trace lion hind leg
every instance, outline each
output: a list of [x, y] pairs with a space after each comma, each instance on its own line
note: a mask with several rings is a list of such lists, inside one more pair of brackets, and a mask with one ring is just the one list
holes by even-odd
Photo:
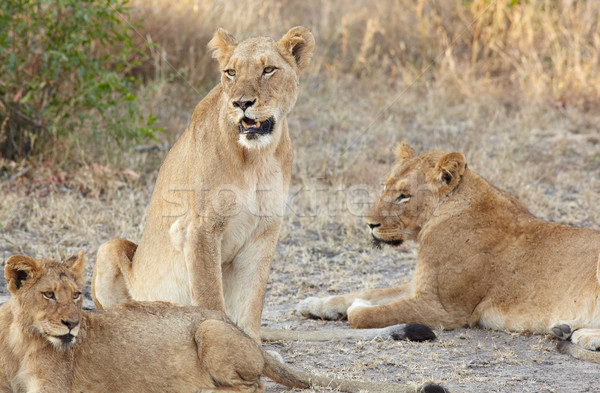
[[[214, 392], [236, 392], [245, 393], [264, 392], [265, 388], [263, 383], [260, 379], [264, 369], [264, 359], [259, 345], [231, 323], [217, 320], [206, 320], [200, 324], [195, 333], [195, 339], [198, 349], [198, 356], [203, 367], [207, 374], [207, 385], [213, 385]], [[203, 389], [202, 391], [212, 391]]]
[[331, 320], [340, 320], [347, 317], [348, 308], [359, 298], [374, 305], [380, 305], [389, 303], [400, 299], [409, 296], [410, 292], [410, 287], [407, 283], [406, 285], [388, 288], [374, 289], [335, 296], [331, 296], [319, 298], [315, 297], [310, 297], [303, 300], [297, 305], [296, 310], [299, 314], [307, 318]]
[[92, 298], [97, 309], [105, 309], [120, 304], [126, 303], [132, 300], [127, 284], [127, 276], [131, 271], [131, 263], [138, 245], [125, 239], [112, 239], [101, 245], [98, 250], [93, 273], [91, 289]]

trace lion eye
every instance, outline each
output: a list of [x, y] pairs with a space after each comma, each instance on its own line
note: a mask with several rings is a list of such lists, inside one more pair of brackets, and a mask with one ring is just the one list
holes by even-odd
[[396, 202], [401, 203], [407, 202], [410, 198], [410, 195], [402, 194], [401, 194], [396, 198]]
[[81, 292], [75, 292], [73, 295], [73, 300], [78, 301], [81, 296]]
[[53, 300], [55, 299], [55, 295], [54, 292], [50, 291], [44, 291], [46, 292], [42, 292], [43, 297], [48, 300]]
[[231, 77], [235, 77], [236, 73], [236, 71], [232, 69], [228, 69], [223, 72], [225, 72], [227, 76]]
[[276, 67], [272, 66], [266, 66], [263, 71], [263, 75], [268, 75], [273, 73], [276, 69]]

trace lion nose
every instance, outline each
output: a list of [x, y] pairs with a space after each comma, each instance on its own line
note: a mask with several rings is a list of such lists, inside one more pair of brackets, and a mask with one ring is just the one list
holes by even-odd
[[233, 101], [233, 105], [234, 107], [238, 107], [242, 109], [244, 111], [249, 107], [253, 105], [256, 101], [257, 100], [243, 100], [239, 99], [241, 100]]
[[372, 229], [382, 226], [381, 225], [380, 223], [373, 224], [375, 223], [368, 223], [368, 226]]
[[79, 323], [79, 321], [75, 321], [61, 320], [62, 324], [66, 326], [71, 330], [76, 327]]

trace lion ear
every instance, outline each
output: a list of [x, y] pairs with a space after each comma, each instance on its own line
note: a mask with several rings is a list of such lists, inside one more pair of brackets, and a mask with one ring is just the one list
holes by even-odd
[[20, 288], [28, 281], [33, 279], [40, 268], [36, 261], [27, 256], [21, 255], [15, 255], [10, 257], [6, 261], [4, 270], [4, 274], [7, 284], [7, 288], [14, 296]]
[[234, 36], [232, 35], [223, 28], [219, 28], [215, 33], [213, 37], [207, 46], [210, 51], [212, 51], [212, 56], [217, 59], [219, 63], [221, 68], [225, 67], [229, 61], [234, 50], [238, 43]]
[[299, 72], [303, 70], [311, 61], [315, 44], [314, 38], [311, 32], [307, 29], [300, 26], [292, 28], [281, 38], [277, 44], [283, 54], [293, 56], [294, 59]]
[[396, 157], [401, 161], [412, 158], [416, 155], [415, 151], [404, 141], [403, 141], [396, 147], [395, 152]]
[[456, 152], [452, 153], [448, 153], [441, 157], [436, 164], [434, 169], [432, 169], [428, 175], [428, 181], [432, 183], [437, 183], [442, 187], [447, 187], [451, 189], [457, 186], [461, 179], [467, 167], [465, 156], [461, 153]]
[[73, 272], [77, 279], [78, 280], [83, 281], [83, 275], [85, 267], [85, 260], [83, 250], [81, 250], [78, 254], [67, 259], [63, 264], [72, 272]]

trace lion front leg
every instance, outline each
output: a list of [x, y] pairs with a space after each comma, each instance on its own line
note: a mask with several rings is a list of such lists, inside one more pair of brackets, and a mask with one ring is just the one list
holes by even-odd
[[417, 323], [444, 329], [451, 329], [466, 326], [468, 317], [467, 313], [460, 310], [447, 311], [437, 298], [426, 296], [417, 296], [382, 305], [371, 305], [367, 302], [361, 299], [357, 299], [348, 309], [348, 320], [352, 327], [361, 329], [372, 328], [380, 328], [397, 324], [412, 323]]
[[596, 351], [600, 349], [600, 329], [583, 328], [575, 330], [571, 337], [572, 342], [579, 345], [587, 350]]
[[191, 225], [186, 237], [183, 251], [186, 268], [188, 272], [190, 291], [193, 305], [202, 307], [214, 310], [225, 311], [225, 305], [223, 295], [223, 280], [221, 268], [221, 250], [220, 241], [221, 235], [199, 223], [195, 223]]
[[242, 330], [256, 341], [260, 342], [259, 334], [260, 324], [267, 282], [279, 231], [279, 224], [273, 226], [257, 238], [249, 240], [245, 246], [240, 250], [230, 265], [225, 267], [223, 273], [224, 292], [227, 314]]
[[411, 289], [409, 283], [401, 286], [368, 290], [341, 295], [331, 296], [319, 298], [317, 297], [310, 297], [303, 300], [297, 305], [296, 309], [298, 313], [307, 318], [331, 320], [339, 320], [347, 317], [347, 310], [357, 299], [361, 299], [367, 302], [371, 305], [380, 305], [389, 303], [409, 296]]

